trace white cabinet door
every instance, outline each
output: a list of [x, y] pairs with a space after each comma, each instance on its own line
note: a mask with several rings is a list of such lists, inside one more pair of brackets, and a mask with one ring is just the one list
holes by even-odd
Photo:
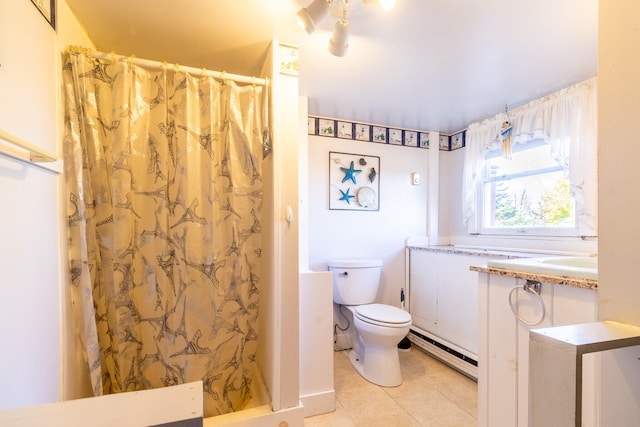
[[[479, 427], [499, 427], [528, 426], [529, 331], [534, 328], [540, 328], [596, 321], [597, 295], [595, 291], [560, 285], [542, 283], [541, 293], [545, 312], [542, 321], [533, 327], [518, 321], [509, 304], [509, 295], [516, 286], [512, 296], [514, 310], [524, 321], [535, 322], [541, 318], [542, 308], [539, 299], [523, 290], [524, 280], [479, 273], [479, 330], [480, 341], [478, 381], [479, 419]], [[589, 363], [585, 369], [585, 406], [594, 407], [595, 399], [593, 392], [593, 363]], [[584, 426], [593, 426], [594, 415], [583, 412]]]
[[438, 311], [439, 336], [475, 355], [478, 355], [478, 297], [477, 272], [469, 270], [471, 265], [486, 265], [486, 259], [473, 256], [437, 254], [435, 267], [439, 270]]
[[478, 297], [477, 272], [471, 271], [470, 266], [485, 265], [486, 259], [482, 257], [415, 250], [410, 252], [410, 290], [409, 307], [414, 326], [424, 330], [443, 339], [445, 343], [450, 343], [463, 349], [474, 355], [478, 355]]
[[409, 308], [412, 318], [412, 323], [417, 327], [430, 332], [435, 331], [437, 327], [437, 294], [439, 279], [438, 269], [434, 267], [436, 260], [434, 253], [418, 250], [411, 250], [410, 255], [410, 263], [409, 284], [410, 282]]
[[480, 336], [487, 340], [487, 346], [479, 356], [479, 401], [482, 405], [479, 409], [479, 426], [484, 427], [517, 426], [517, 381], [516, 377], [518, 368], [517, 351], [517, 325], [514, 321], [513, 315], [506, 304], [510, 291], [515, 284], [514, 279], [497, 276], [487, 276], [488, 280], [483, 291], [487, 296], [482, 303], [486, 303], [486, 309], [481, 311], [484, 317], [480, 321]]
[[[554, 325], [554, 296], [555, 284], [541, 283], [540, 295], [544, 303], [544, 307], [538, 297], [522, 289], [527, 281], [522, 279], [516, 279], [517, 289], [512, 296], [512, 300], [519, 316], [525, 321], [532, 323], [540, 322], [533, 326], [527, 325], [517, 320], [512, 312], [510, 321], [517, 326], [517, 353], [516, 357], [517, 363], [517, 396], [518, 404], [517, 408], [518, 418], [517, 426], [528, 427], [528, 403], [529, 347], [529, 333], [531, 329], [548, 327]], [[508, 300], [504, 300], [502, 304], [510, 311]]]

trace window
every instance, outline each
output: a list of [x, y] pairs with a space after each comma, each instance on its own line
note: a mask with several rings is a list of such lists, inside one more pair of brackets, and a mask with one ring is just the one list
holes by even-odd
[[569, 179], [566, 172], [558, 162], [552, 158], [551, 146], [540, 139], [524, 144], [516, 144], [513, 152], [509, 157], [502, 156], [500, 148], [489, 150], [485, 156], [483, 176], [481, 184], [482, 215], [481, 234], [525, 234], [548, 235], [553, 234], [576, 235], [576, 216], [575, 201], [570, 191]]
[[509, 112], [510, 132], [512, 152], [504, 158], [500, 151], [505, 141], [503, 127], [506, 118], [504, 114], [470, 124], [466, 131], [465, 157], [462, 181], [462, 218], [469, 234], [512, 234], [550, 236], [573, 236], [588, 237], [597, 236], [597, 123], [596, 80], [592, 79], [564, 89]]

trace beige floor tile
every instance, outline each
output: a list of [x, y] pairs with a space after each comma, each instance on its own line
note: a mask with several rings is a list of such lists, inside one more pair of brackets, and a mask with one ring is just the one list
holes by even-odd
[[477, 383], [419, 349], [413, 347], [410, 351], [399, 353], [404, 382], [398, 387], [380, 387], [363, 379], [350, 364], [348, 356], [349, 351], [334, 352], [334, 386], [336, 394], [336, 412], [319, 415], [305, 419], [305, 426], [370, 427], [382, 426], [387, 427], [423, 426], [430, 427], [469, 427], [477, 425]]
[[472, 415], [477, 418], [478, 412], [477, 387], [477, 383], [473, 380], [464, 376], [460, 376], [452, 381], [440, 383], [438, 390], [446, 397], [464, 409]]
[[477, 425], [477, 419], [472, 416], [458, 405], [447, 398], [438, 391], [436, 389], [429, 391], [399, 398], [397, 400], [400, 405], [419, 422], [421, 426], [471, 427]]
[[349, 413], [336, 401], [336, 410], [330, 413], [318, 415], [311, 417], [305, 418], [304, 423], [304, 427], [355, 427], [356, 425], [349, 415]]
[[422, 425], [409, 414], [403, 411], [401, 412], [396, 412], [388, 414], [376, 414], [375, 416], [367, 417], [357, 422], [355, 426], [360, 427], [419, 427]]
[[403, 380], [402, 384], [396, 387], [389, 388], [385, 388], [385, 390], [392, 398], [396, 399], [403, 396], [410, 395], [427, 391], [433, 389], [434, 385], [424, 375], [420, 376], [411, 376], [403, 372]]

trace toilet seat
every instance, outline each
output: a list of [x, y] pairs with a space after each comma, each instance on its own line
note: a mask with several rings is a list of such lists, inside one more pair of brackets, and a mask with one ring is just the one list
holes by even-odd
[[393, 328], [403, 328], [411, 325], [411, 316], [408, 312], [396, 307], [384, 304], [366, 304], [355, 307], [355, 316], [362, 321], [369, 324]]

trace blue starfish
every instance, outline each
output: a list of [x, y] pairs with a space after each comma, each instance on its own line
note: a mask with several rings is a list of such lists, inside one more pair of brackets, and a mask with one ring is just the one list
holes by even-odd
[[342, 200], [347, 202], [347, 204], [350, 204], [350, 199], [355, 197], [354, 195], [350, 195], [349, 193], [350, 189], [348, 188], [346, 192], [339, 190], [340, 191], [342, 195], [339, 200]]
[[340, 167], [340, 170], [345, 173], [345, 175], [342, 181], [342, 183], [343, 183], [350, 179], [353, 183], [354, 184], [356, 184], [356, 179], [354, 175], [354, 174], [359, 173], [363, 170], [360, 170], [354, 169], [354, 163], [352, 160], [349, 168], [346, 168]]

